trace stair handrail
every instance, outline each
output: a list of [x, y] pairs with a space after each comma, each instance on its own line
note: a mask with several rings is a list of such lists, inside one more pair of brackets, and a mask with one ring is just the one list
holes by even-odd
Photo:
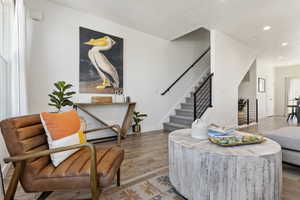
[[202, 55], [187, 69], [169, 86], [165, 91], [161, 93], [162, 96], [169, 92], [170, 90], [182, 77], [191, 69], [201, 60], [202, 60], [203, 57], [210, 51], [210, 47], [208, 47]]
[[198, 93], [210, 79], [214, 74], [215, 73], [211, 73], [204, 81], [197, 89], [195, 92], [196, 93]]
[[[193, 95], [194, 99], [193, 98], [194, 108], [194, 120], [196, 120], [198, 118], [202, 117], [202, 116], [206, 110], [210, 107], [212, 107], [212, 77], [214, 74], [215, 73], [211, 73], [203, 82], [195, 91]], [[204, 108], [200, 114], [201, 115], [197, 116], [198, 113], [197, 112], [197, 94], [206, 86], [209, 81], [209, 89], [208, 87], [209, 94], [209, 98], [208, 103], [206, 102], [204, 102], [205, 107], [202, 108]]]

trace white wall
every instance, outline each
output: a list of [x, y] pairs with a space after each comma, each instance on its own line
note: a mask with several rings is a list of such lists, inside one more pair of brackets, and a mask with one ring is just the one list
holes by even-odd
[[211, 32], [211, 67], [214, 74], [213, 81], [213, 107], [207, 114], [208, 120], [214, 123], [230, 126], [237, 126], [238, 98], [238, 88], [240, 83], [252, 64], [255, 59], [255, 52], [251, 49], [241, 43], [222, 33], [215, 30]]
[[275, 101], [275, 114], [278, 115], [285, 115], [286, 107], [285, 108], [286, 102], [286, 98], [285, 81], [287, 78], [291, 78], [300, 77], [300, 66], [284, 66], [282, 67], [276, 67], [274, 68], [275, 78], [275, 87], [274, 91]]
[[[243, 78], [243, 79], [240, 84], [238, 90], [238, 98], [247, 99], [249, 99], [249, 104], [251, 112], [255, 111], [256, 107], [257, 91], [257, 78], [256, 61], [254, 61], [251, 66], [249, 70]], [[251, 117], [255, 117], [255, 115]]]
[[239, 86], [238, 90], [238, 94], [239, 98], [248, 99], [252, 102], [255, 102], [256, 100], [257, 83], [257, 79], [256, 62], [253, 62], [248, 72], [246, 73], [248, 74], [246, 78], [245, 76]]
[[[51, 91], [53, 82], [60, 80], [65, 80], [75, 85], [78, 91], [79, 75], [79, 26], [114, 35], [124, 38], [124, 83], [125, 95], [129, 95], [133, 101], [137, 101], [137, 110], [147, 113], [149, 116], [143, 123], [144, 131], [150, 130], [161, 129], [162, 127], [161, 121], [165, 116], [176, 104], [186, 91], [199, 77], [202, 69], [198, 68], [193, 69], [184, 79], [180, 81], [170, 93], [165, 96], [161, 96], [160, 92], [168, 87], [190, 64], [194, 62], [209, 45], [209, 34], [202, 31], [197, 31], [184, 37], [174, 41], [167, 41], [117, 24], [110, 21], [55, 4], [44, 0], [28, 0], [28, 4], [32, 11], [41, 11], [44, 17], [42, 21], [33, 23], [30, 65], [27, 75], [28, 75], [29, 109], [31, 113], [36, 113], [49, 110], [47, 94]], [[124, 115], [124, 108], [118, 116], [118, 109], [111, 110], [108, 108], [100, 110], [94, 110], [104, 117], [111, 121]], [[79, 94], [74, 101], [88, 101], [93, 94]]]

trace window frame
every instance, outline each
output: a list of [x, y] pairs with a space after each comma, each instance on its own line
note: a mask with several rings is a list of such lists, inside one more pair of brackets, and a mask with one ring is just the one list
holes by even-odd
[[11, 112], [10, 97], [11, 99], [10, 85], [11, 87], [10, 79], [11, 69], [10, 71], [11, 61], [11, 45], [12, 39], [11, 37], [12, 33], [12, 29], [14, 9], [14, 0], [0, 0], [0, 22], [1, 20], [0, 29], [0, 120], [1, 120], [10, 116]]

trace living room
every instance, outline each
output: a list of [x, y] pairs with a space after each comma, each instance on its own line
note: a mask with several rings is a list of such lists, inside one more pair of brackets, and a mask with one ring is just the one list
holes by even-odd
[[[287, 99], [296, 99], [297, 95], [280, 94], [276, 91], [289, 90], [296, 80], [291, 80], [287, 86], [282, 83], [287, 77], [293, 78], [294, 70], [285, 75], [280, 69], [296, 68], [300, 64], [297, 54], [298, 50], [297, 22], [299, 2], [293, 0], [288, 6], [285, 2], [262, 2], [258, 0], [242, 2], [222, 0], [183, 2], [179, 1], [151, 2], [130, 0], [121, 2], [88, 0], [84, 1], [76, 0], [1, 0], [0, 67], [0, 119], [1, 199], [98, 199], [109, 200], [188, 199], [200, 200], [247, 199], [292, 200], [297, 199], [300, 193], [300, 164], [296, 114], [293, 119], [286, 121], [287, 115], [293, 111], [288, 108]], [[256, 104], [254, 121], [239, 128], [239, 108], [237, 104], [239, 98], [249, 99]], [[244, 94], [251, 83], [251, 94]], [[263, 8], [269, 8], [268, 15]], [[257, 17], [250, 14], [256, 11]], [[298, 108], [295, 103], [295, 114]]]

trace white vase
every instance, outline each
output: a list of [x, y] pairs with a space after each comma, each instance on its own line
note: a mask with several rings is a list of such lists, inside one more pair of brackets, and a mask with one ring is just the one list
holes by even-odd
[[192, 125], [192, 131], [191, 136], [194, 138], [204, 140], [208, 139], [208, 124], [203, 121], [203, 120], [198, 119], [194, 121]]

